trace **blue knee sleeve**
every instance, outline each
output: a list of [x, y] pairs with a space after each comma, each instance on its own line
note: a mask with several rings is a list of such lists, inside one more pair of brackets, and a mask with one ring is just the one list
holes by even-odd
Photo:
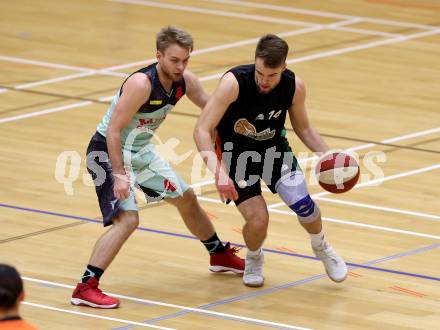
[[307, 196], [303, 198], [297, 202], [289, 206], [297, 215], [303, 217], [307, 217], [313, 214], [315, 208], [315, 204], [313, 200], [311, 199], [310, 195], [307, 195]]
[[311, 195], [308, 195], [303, 198], [297, 202], [289, 206], [297, 215], [300, 222], [305, 223], [309, 223], [315, 221], [318, 216], [319, 216], [320, 212], [319, 208], [314, 202], [310, 196]]
[[309, 223], [315, 221], [320, 214], [319, 206], [315, 204], [308, 192], [303, 173], [298, 170], [280, 178], [276, 185], [276, 189], [281, 198], [298, 216], [298, 220], [302, 223]]

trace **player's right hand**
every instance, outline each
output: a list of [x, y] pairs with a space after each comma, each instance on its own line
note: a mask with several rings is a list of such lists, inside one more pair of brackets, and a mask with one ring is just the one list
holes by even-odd
[[234, 183], [230, 177], [225, 173], [221, 170], [220, 173], [216, 178], [216, 187], [220, 196], [220, 198], [224, 204], [228, 199], [231, 200], [237, 200], [239, 196], [235, 188]]
[[113, 174], [114, 180], [114, 197], [120, 200], [123, 200], [129, 197], [130, 191], [130, 183], [129, 176], [126, 174]]

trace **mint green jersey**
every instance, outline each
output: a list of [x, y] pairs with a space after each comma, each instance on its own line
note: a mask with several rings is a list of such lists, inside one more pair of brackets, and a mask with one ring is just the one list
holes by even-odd
[[[141, 72], [147, 75], [151, 83], [151, 92], [150, 97], [140, 108], [131, 121], [128, 126], [121, 131], [121, 143], [124, 151], [138, 152], [149, 143], [153, 142], [154, 133], [180, 98], [185, 94], [185, 82], [183, 78], [179, 81], [173, 82], [171, 91], [167, 92], [160, 83], [156, 68], [156, 63], [135, 72]], [[97, 131], [105, 137], [110, 120], [115, 109], [122, 94], [122, 87], [115, 96], [107, 112], [97, 127]]]

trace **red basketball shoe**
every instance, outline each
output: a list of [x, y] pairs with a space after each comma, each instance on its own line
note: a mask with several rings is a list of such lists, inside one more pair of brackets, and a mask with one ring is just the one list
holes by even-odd
[[227, 243], [224, 251], [210, 255], [210, 263], [209, 270], [213, 272], [225, 272], [229, 271], [233, 272], [237, 274], [243, 274], [245, 267], [245, 260], [236, 255], [239, 250], [238, 248], [230, 246], [230, 243]]
[[105, 294], [98, 288], [99, 282], [95, 277], [91, 277], [86, 283], [78, 283], [72, 295], [71, 302], [74, 305], [84, 305], [96, 308], [102, 308], [106, 309], [117, 308], [120, 303], [119, 299], [111, 297]]

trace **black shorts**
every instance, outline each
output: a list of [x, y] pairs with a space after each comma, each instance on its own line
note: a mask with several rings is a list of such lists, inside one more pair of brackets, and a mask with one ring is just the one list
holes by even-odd
[[112, 224], [112, 218], [116, 216], [120, 211], [120, 202], [114, 195], [113, 186], [114, 188], [114, 182], [111, 164], [108, 155], [108, 151], [106, 142], [106, 138], [97, 132], [96, 132], [91, 139], [87, 149], [87, 169], [95, 184], [95, 188], [103, 218], [104, 227]]
[[229, 171], [229, 176], [234, 182], [235, 187], [238, 193], [239, 197], [235, 202], [237, 206], [244, 201], [262, 193], [261, 186], [261, 180], [264, 181], [272, 193], [276, 194], [275, 185], [282, 176], [298, 169], [298, 162], [289, 145], [287, 139], [281, 138], [277, 144], [275, 145], [255, 150], [251, 150], [229, 153], [223, 151], [222, 158]]
[[[87, 149], [87, 169], [94, 182], [100, 208], [103, 218], [104, 227], [113, 224], [112, 220], [120, 211], [125, 210], [121, 205], [121, 201], [116, 198], [114, 194], [114, 179], [112, 173], [112, 168], [108, 154], [108, 150], [106, 140], [107, 139], [99, 133], [97, 131], [91, 139]], [[154, 190], [139, 184], [139, 188], [144, 192], [146, 199], [156, 201], [160, 199], [161, 195]], [[137, 211], [137, 206], [126, 210]], [[133, 207], [136, 203], [136, 199], [133, 196]]]

